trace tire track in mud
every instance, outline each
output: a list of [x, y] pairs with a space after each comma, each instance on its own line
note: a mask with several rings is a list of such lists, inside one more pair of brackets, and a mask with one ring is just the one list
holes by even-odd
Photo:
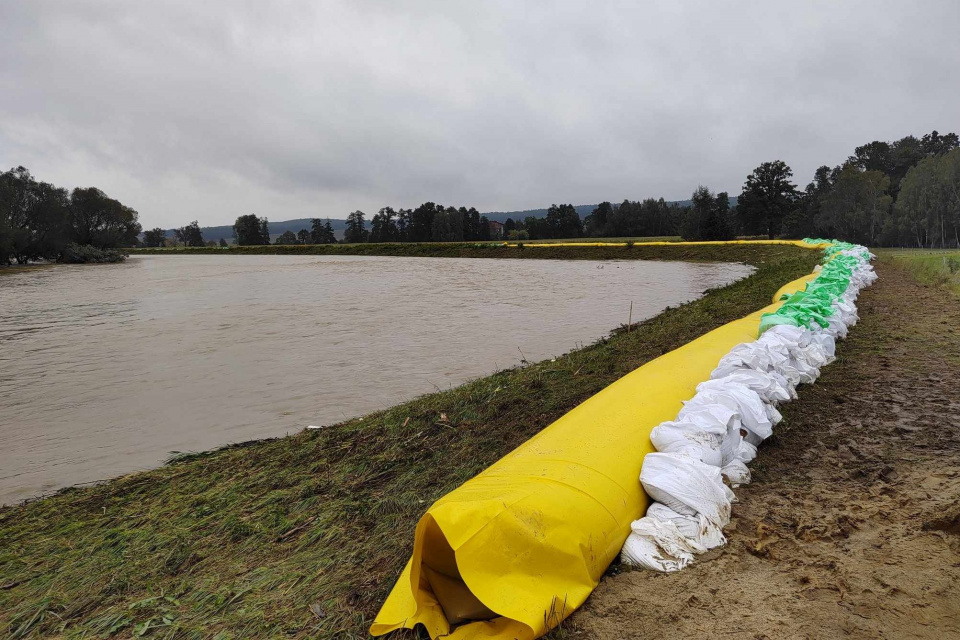
[[876, 265], [880, 279], [857, 301], [862, 320], [838, 346], [838, 358], [814, 385], [803, 385], [799, 399], [783, 407], [784, 419], [752, 465], [753, 484], [739, 489], [726, 547], [712, 551], [686, 570], [669, 575], [612, 568], [588, 601], [555, 634], [598, 639], [661, 637], [800, 638], [960, 638], [960, 300], [947, 292], [920, 284], [900, 268], [883, 261]]

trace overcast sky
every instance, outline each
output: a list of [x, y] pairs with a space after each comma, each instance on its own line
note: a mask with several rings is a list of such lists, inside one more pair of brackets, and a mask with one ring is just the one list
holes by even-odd
[[224, 2], [213, 0], [173, 2], [0, 0], [0, 168], [24, 165], [39, 178], [65, 187], [96, 186], [139, 211], [144, 227], [229, 224], [240, 214], [252, 212], [278, 220], [300, 217], [343, 217], [357, 207], [371, 214], [384, 205], [412, 207], [426, 200], [492, 211], [650, 197], [686, 198], [698, 184], [738, 194], [747, 173], [764, 160], [783, 159], [803, 186], [819, 164], [838, 164], [860, 143], [931, 131], [960, 131], [960, 2], [686, 2], [371, 2]]

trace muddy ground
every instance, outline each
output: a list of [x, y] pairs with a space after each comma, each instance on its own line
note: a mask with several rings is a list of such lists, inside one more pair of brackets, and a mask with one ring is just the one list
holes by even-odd
[[825, 369], [817, 384], [803, 388], [800, 399], [784, 407], [785, 421], [752, 464], [754, 483], [739, 490], [726, 546], [678, 574], [612, 570], [583, 607], [564, 624], [563, 636], [602, 639], [629, 638], [960, 638], [960, 300], [942, 290], [920, 284], [891, 262], [878, 263], [879, 281], [860, 296], [861, 321], [838, 349], [838, 361]]

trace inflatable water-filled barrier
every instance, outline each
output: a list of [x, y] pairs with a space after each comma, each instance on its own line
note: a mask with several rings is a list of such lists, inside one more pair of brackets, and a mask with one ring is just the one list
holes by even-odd
[[822, 268], [779, 289], [772, 305], [718, 328], [642, 366], [591, 397], [506, 456], [432, 505], [417, 524], [412, 555], [369, 631], [375, 636], [423, 624], [431, 637], [535, 639], [557, 625], [585, 601], [610, 563], [622, 552], [623, 561], [663, 571], [679, 570], [706, 549], [723, 543], [722, 527], [729, 518], [731, 485], [749, 481], [745, 465], [778, 419], [775, 404], [795, 396], [795, 385], [809, 381], [832, 356], [832, 338], [842, 337], [855, 319], [855, 294], [874, 277], [865, 248], [827, 241], [773, 241], [826, 252]]

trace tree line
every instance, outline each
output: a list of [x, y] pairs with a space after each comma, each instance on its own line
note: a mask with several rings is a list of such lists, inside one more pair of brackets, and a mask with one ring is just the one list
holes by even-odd
[[817, 193], [817, 197], [807, 197], [807, 208], [799, 209], [797, 223], [803, 231], [811, 229], [820, 235], [829, 232], [854, 242], [875, 246], [960, 247], [960, 141], [955, 133], [940, 135], [935, 131], [919, 139], [909, 136], [891, 143], [875, 142], [859, 147], [844, 165], [830, 169], [821, 166], [805, 193]]
[[[874, 141], [859, 147], [841, 166], [821, 166], [803, 191], [793, 181], [793, 170], [780, 159], [762, 163], [747, 176], [734, 206], [729, 192], [714, 193], [702, 184], [692, 193], [689, 207], [652, 198], [641, 201], [602, 202], [582, 221], [572, 204], [552, 205], [544, 218], [507, 219], [503, 226], [503, 237], [514, 240], [572, 238], [681, 236], [684, 240], [725, 240], [737, 237], [799, 238], [816, 236], [837, 238], [870, 246], [902, 246], [935, 247], [960, 246], [960, 140], [955, 132], [942, 135], [935, 131], [920, 137], [908, 136], [892, 142]], [[455, 208], [426, 203], [413, 210], [382, 208], [367, 230], [364, 212], [356, 211], [348, 216], [344, 242], [418, 242], [490, 239], [489, 223], [472, 208]]]
[[[960, 146], [957, 134], [932, 132], [919, 138], [910, 135], [892, 142], [874, 141], [861, 146], [840, 166], [820, 166], [804, 190], [795, 185], [791, 168], [779, 159], [761, 164], [748, 175], [734, 205], [728, 192], [715, 193], [702, 184], [693, 191], [688, 207], [654, 198], [616, 203], [602, 202], [582, 221], [572, 204], [551, 205], [544, 218], [529, 216], [521, 220], [506, 219], [501, 236], [516, 241], [569, 238], [681, 236], [684, 240], [725, 240], [737, 237], [800, 238], [814, 236], [831, 237], [872, 246], [902, 246], [935, 247], [960, 246]], [[484, 241], [501, 237], [492, 233], [490, 222], [473, 207], [445, 207], [429, 201], [414, 209], [383, 208], [369, 220], [362, 210], [348, 214], [343, 242], [413, 242]], [[275, 244], [325, 244], [337, 242], [329, 220], [312, 219], [312, 229], [284, 233], [275, 240]], [[270, 244], [267, 220], [252, 214], [238, 217], [234, 229], [238, 244]], [[197, 222], [176, 232], [177, 239], [190, 246], [204, 245]]]
[[[343, 242], [350, 243], [377, 242], [445, 242], [490, 240], [490, 221], [473, 207], [446, 207], [428, 201], [414, 209], [395, 209], [389, 206], [382, 208], [368, 221], [364, 212], [357, 210], [347, 216]], [[288, 230], [276, 238], [274, 244], [284, 245], [301, 244], [331, 244], [337, 242], [331, 221], [316, 219], [311, 219], [311, 229], [303, 229], [296, 233]], [[233, 227], [236, 240], [238, 245], [264, 245], [271, 244], [267, 218], [248, 214], [237, 218]]]
[[481, 241], [490, 239], [490, 221], [474, 208], [445, 206], [431, 202], [427, 202], [414, 209], [395, 209], [389, 206], [381, 208], [372, 218], [367, 230], [365, 212], [357, 210], [348, 215], [343, 240], [348, 243], [365, 242], [436, 242]]
[[553, 205], [549, 208], [545, 217], [528, 216], [521, 220], [515, 220], [509, 218], [504, 222], [503, 233], [506, 238], [511, 240], [577, 238], [584, 235], [584, 221], [580, 219], [579, 215], [572, 204]]
[[0, 265], [21, 264], [38, 260], [69, 262], [107, 262], [123, 260], [124, 253], [118, 249], [136, 246], [141, 229], [137, 212], [94, 187], [67, 190], [49, 183], [36, 180], [25, 167], [20, 166], [0, 174]]
[[[726, 233], [743, 236], [762, 235], [773, 238], [829, 237], [871, 246], [960, 247], [960, 138], [956, 133], [940, 134], [934, 131], [921, 137], [907, 136], [892, 142], [876, 141], [857, 147], [844, 163], [832, 168], [824, 164], [816, 170], [812, 180], [802, 191], [794, 185], [791, 168], [781, 161], [765, 162], [748, 175], [734, 210], [728, 216]], [[683, 237], [695, 236], [686, 226]]]
[[[414, 209], [383, 207], [369, 221], [365, 212], [358, 210], [348, 214], [343, 238], [344, 243], [488, 241], [500, 237], [492, 232], [490, 220], [475, 208], [445, 206], [428, 201]], [[513, 230], [511, 237], [517, 238], [516, 230], [521, 232], [520, 238], [558, 238], [579, 237], [583, 235], [583, 222], [571, 204], [551, 206], [545, 218], [529, 217], [522, 221], [507, 220], [503, 227], [504, 236]], [[337, 242], [330, 220], [311, 219], [312, 227], [298, 232], [286, 231], [274, 240], [273, 244], [328, 244]], [[270, 245], [267, 219], [248, 214], [237, 218], [234, 227], [235, 238], [240, 245]]]
[[[507, 219], [502, 227], [503, 237], [514, 240], [572, 238], [680, 236], [686, 240], [723, 240], [741, 236], [801, 238], [811, 236], [831, 237], [872, 246], [960, 247], [960, 140], [955, 132], [942, 135], [935, 131], [920, 137], [908, 136], [892, 142], [874, 141], [858, 147], [841, 166], [820, 166], [803, 191], [794, 184], [792, 169], [780, 160], [762, 163], [748, 175], [734, 207], [727, 192], [714, 193], [702, 184], [692, 193], [689, 207], [652, 198], [640, 201], [602, 202], [583, 220], [571, 204], [552, 205], [544, 218]], [[159, 247], [168, 243], [164, 229], [145, 230], [141, 243], [138, 213], [94, 187], [68, 190], [37, 180], [22, 166], [0, 174], [0, 264], [35, 260], [96, 261], [123, 259], [119, 248], [137, 246]], [[448, 207], [427, 201], [415, 209], [383, 207], [368, 221], [363, 210], [348, 214], [343, 242], [433, 242], [486, 241], [500, 237], [499, 228], [493, 233], [490, 221], [473, 207]], [[275, 239], [276, 244], [328, 244], [337, 242], [330, 220], [311, 219], [311, 228], [285, 232]], [[267, 218], [250, 214], [237, 217], [233, 230], [238, 245], [271, 244]], [[175, 241], [191, 247], [217, 245], [204, 239], [197, 220], [174, 231]], [[219, 246], [228, 246], [222, 237]]]
[[[960, 140], [955, 132], [943, 135], [935, 131], [920, 137], [908, 136], [892, 142], [875, 141], [858, 147], [844, 163], [835, 167], [821, 166], [815, 172], [812, 181], [801, 191], [794, 182], [791, 167], [778, 160], [762, 163], [748, 175], [734, 207], [727, 192], [713, 193], [702, 184], [693, 192], [689, 207], [651, 199], [640, 202], [600, 203], [584, 221], [584, 236], [597, 237], [680, 235], [684, 240], [722, 240], [746, 236], [798, 238], [815, 236], [836, 238], [871, 246], [960, 247]], [[526, 221], [520, 228], [536, 228], [536, 221]]]
[[225, 248], [229, 246], [225, 238], [220, 238], [219, 242], [212, 240], [204, 240], [198, 221], [194, 220], [187, 225], [173, 230], [173, 240], [168, 239], [166, 230], [158, 227], [144, 231], [141, 242], [138, 246], [150, 248], [181, 244], [187, 247], [217, 247]]
[[[280, 245], [309, 244], [333, 244], [337, 242], [331, 220], [311, 219], [311, 230], [302, 229], [298, 232], [286, 231], [276, 239], [275, 244]], [[237, 217], [233, 229], [237, 244], [242, 246], [270, 244], [270, 238], [268, 221], [267, 217], [258, 217], [254, 213]], [[226, 244], [221, 238], [221, 244]]]

